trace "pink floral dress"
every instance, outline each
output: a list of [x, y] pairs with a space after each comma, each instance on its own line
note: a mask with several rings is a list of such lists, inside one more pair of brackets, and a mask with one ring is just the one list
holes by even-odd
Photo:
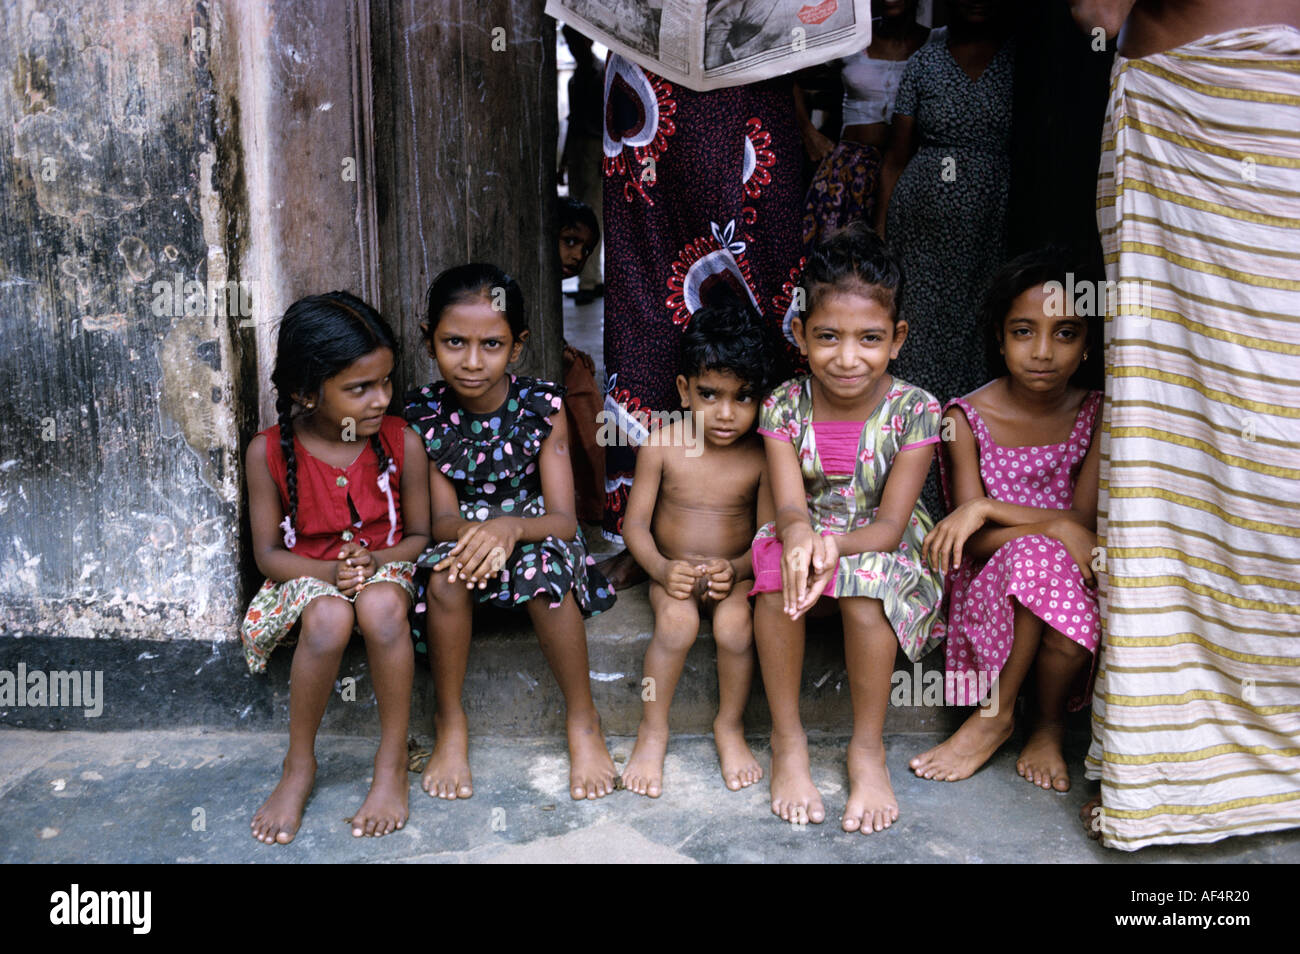
[[[945, 698], [949, 704], [974, 705], [977, 692], [990, 686], [1008, 659], [1013, 641], [1015, 599], [1054, 629], [1095, 654], [1099, 638], [1100, 619], [1096, 592], [1085, 585], [1080, 569], [1061, 542], [1036, 533], [1008, 541], [983, 563], [967, 557], [949, 577], [950, 590], [946, 644]], [[1091, 442], [1103, 394], [1094, 390], [1082, 401], [1073, 430], [1066, 441], [1055, 445], [1004, 447], [995, 443], [973, 405], [961, 397], [948, 402], [964, 411], [979, 448], [980, 474], [988, 497], [1020, 506], [1067, 510], [1072, 507], [1075, 481]], [[1069, 706], [1073, 712], [1090, 701], [1091, 674], [1086, 671], [1072, 691]], [[944, 473], [945, 492], [950, 495], [950, 475]]]

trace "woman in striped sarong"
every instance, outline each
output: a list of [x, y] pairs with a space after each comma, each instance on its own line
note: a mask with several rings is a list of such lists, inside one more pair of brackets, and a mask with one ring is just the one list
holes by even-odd
[[[1101, 605], [1104, 631], [1086, 773], [1101, 780], [1101, 804], [1091, 820], [1106, 846], [1130, 850], [1153, 844], [1200, 842], [1300, 825], [1300, 31], [1284, 25], [1226, 29], [1143, 56], [1141, 31], [1167, 40], [1138, 0], [1114, 65], [1098, 190], [1099, 217], [1109, 279], [1121, 283], [1119, 314], [1106, 322], [1107, 373], [1098, 533], [1104, 546]], [[1185, 3], [1208, 16], [1259, 13], [1247, 0], [1231, 9]]]

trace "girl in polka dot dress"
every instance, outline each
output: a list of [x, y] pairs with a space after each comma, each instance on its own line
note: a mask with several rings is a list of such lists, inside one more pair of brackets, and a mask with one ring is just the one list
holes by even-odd
[[911, 760], [913, 771], [925, 778], [953, 781], [970, 776], [1011, 736], [1016, 695], [1032, 666], [1036, 675], [1036, 721], [1016, 764], [1019, 775], [1046, 789], [1068, 790], [1069, 778], [1061, 747], [1065, 712], [1087, 704], [1100, 623], [1093, 571], [1099, 462], [1096, 434], [1103, 394], [1080, 387], [1073, 380], [1088, 356], [1097, 323], [1087, 321], [1088, 303], [1081, 298], [1078, 310], [1060, 294], [1072, 265], [1062, 251], [1051, 249], [1013, 259], [993, 280], [983, 305], [993, 367], [1004, 361], [1007, 374], [946, 406], [941, 461], [952, 512], [929, 533], [922, 547], [930, 563], [950, 569], [945, 691], [948, 704], [981, 705], [949, 740]]
[[583, 613], [595, 614], [614, 605], [614, 591], [589, 558], [575, 514], [575, 498], [561, 385], [508, 373], [507, 365], [518, 359], [527, 336], [522, 293], [513, 279], [493, 265], [470, 264], [443, 271], [429, 288], [424, 335], [443, 380], [409, 394], [405, 417], [422, 436], [431, 465], [429, 472], [433, 544], [416, 562], [432, 570], [428, 587], [428, 647], [436, 694], [435, 749], [421, 782], [431, 797], [468, 798], [473, 792], [468, 760], [467, 718], [461, 702], [475, 601], [527, 609], [545, 654], [565, 696], [573, 799], [598, 798], [614, 790], [615, 774], [591, 695]]

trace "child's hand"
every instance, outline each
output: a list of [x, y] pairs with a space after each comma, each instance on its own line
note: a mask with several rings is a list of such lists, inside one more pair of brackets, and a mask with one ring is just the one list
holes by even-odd
[[708, 597], [714, 601], [719, 602], [724, 599], [731, 593], [735, 580], [735, 572], [730, 560], [719, 558], [710, 561], [702, 566], [702, 579], [706, 584], [706, 592]]
[[839, 558], [838, 546], [834, 536], [815, 535], [813, 542], [813, 551], [811, 559], [811, 575], [806, 588], [791, 614], [792, 619], [797, 619], [814, 606], [820, 598], [836, 568]]
[[1057, 540], [1064, 546], [1081, 571], [1085, 584], [1089, 587], [1095, 587], [1097, 583], [1091, 565], [1093, 557], [1093, 551], [1099, 541], [1097, 535], [1073, 520], [1060, 518], [1049, 523], [1048, 535]]
[[923, 556], [931, 566], [945, 572], [958, 567], [961, 563], [964, 546], [967, 540], [986, 523], [986, 498], [977, 498], [964, 502], [937, 524], [926, 536], [922, 545]]
[[675, 560], [669, 562], [664, 571], [661, 583], [668, 595], [674, 599], [685, 600], [691, 597], [698, 581], [702, 574], [696, 566], [686, 561]]
[[456, 547], [433, 568], [436, 572], [450, 567], [449, 582], [463, 580], [468, 588], [485, 588], [488, 580], [498, 575], [505, 566], [509, 556], [514, 550], [522, 531], [517, 518], [501, 517], [474, 524], [461, 530]]
[[335, 573], [335, 585], [344, 596], [353, 597], [359, 591], [361, 584], [373, 576], [377, 568], [371, 554], [364, 547], [354, 542], [347, 542], [340, 548]]
[[802, 596], [806, 593], [814, 545], [815, 535], [810, 524], [800, 523], [788, 528], [782, 541], [782, 587], [784, 612], [793, 616]]

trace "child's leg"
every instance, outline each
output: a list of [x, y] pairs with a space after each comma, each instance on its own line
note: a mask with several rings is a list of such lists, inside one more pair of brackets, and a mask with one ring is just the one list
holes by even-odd
[[299, 642], [294, 651], [290, 679], [290, 742], [279, 784], [254, 816], [251, 825], [254, 837], [266, 844], [291, 842], [299, 828], [304, 807], [313, 785], [316, 766], [314, 742], [340, 666], [342, 656], [351, 636], [354, 620], [353, 606], [343, 598], [322, 596], [310, 601], [301, 617]]
[[716, 647], [720, 708], [712, 726], [725, 784], [733, 791], [753, 784], [762, 778], [763, 772], [744, 738], [743, 713], [751, 689], [754, 666], [753, 625], [751, 609], [747, 595], [748, 581], [742, 581], [713, 609], [712, 628]]
[[889, 827], [898, 817], [898, 806], [886, 766], [883, 733], [898, 643], [894, 629], [886, 617], [880, 600], [869, 598], [846, 598], [840, 600], [844, 631], [846, 666], [849, 676], [854, 716], [853, 734], [848, 747], [849, 795], [842, 821], [843, 830], [869, 833]]
[[1013, 627], [1013, 646], [1006, 663], [990, 689], [990, 695], [995, 697], [996, 707], [978, 707], [948, 740], [912, 759], [909, 764], [916, 774], [929, 779], [955, 781], [969, 777], [985, 763], [1011, 735], [1014, 725], [1014, 706], [1018, 693], [1038, 650], [1044, 625], [1042, 621], [1016, 600]]
[[448, 799], [467, 798], [474, 794], [468, 759], [468, 720], [462, 705], [462, 696], [472, 632], [472, 594], [463, 584], [448, 582], [447, 572], [430, 573], [427, 591], [427, 633], [426, 642], [435, 691], [435, 744], [433, 753], [422, 775], [421, 786], [430, 796]]
[[1035, 726], [1017, 762], [1017, 771], [1023, 777], [1041, 787], [1064, 792], [1069, 790], [1070, 782], [1062, 748], [1067, 697], [1071, 686], [1083, 666], [1088, 665], [1091, 655], [1086, 649], [1056, 630], [1044, 626], [1044, 632], [1036, 663], [1037, 701]]
[[365, 643], [376, 696], [381, 727], [380, 744], [374, 760], [373, 782], [366, 799], [352, 820], [353, 836], [381, 836], [403, 827], [408, 816], [409, 787], [406, 748], [411, 700], [414, 660], [408, 617], [410, 601], [405, 591], [395, 583], [380, 582], [369, 585], [360, 591], [355, 598], [355, 612]]
[[660, 796], [664, 761], [669, 737], [669, 712], [674, 692], [690, 648], [698, 635], [700, 616], [695, 596], [681, 601], [670, 596], [658, 582], [650, 581], [649, 595], [655, 621], [653, 635], [645, 657], [642, 676], [654, 681], [642, 692], [643, 711], [633, 752], [622, 774], [624, 788], [653, 798]]
[[571, 797], [575, 799], [602, 797], [614, 791], [615, 767], [609, 755], [591, 694], [586, 635], [581, 613], [571, 591], [554, 610], [541, 598], [526, 601], [530, 616], [539, 636], [539, 643], [565, 697], [567, 733], [571, 765]]
[[760, 666], [773, 723], [772, 736], [771, 810], [784, 820], [822, 822], [825, 816], [824, 804], [811, 778], [807, 741], [799, 713], [799, 698], [805, 638], [804, 619], [794, 620], [784, 613], [781, 592], [759, 594], [754, 613], [754, 631]]

